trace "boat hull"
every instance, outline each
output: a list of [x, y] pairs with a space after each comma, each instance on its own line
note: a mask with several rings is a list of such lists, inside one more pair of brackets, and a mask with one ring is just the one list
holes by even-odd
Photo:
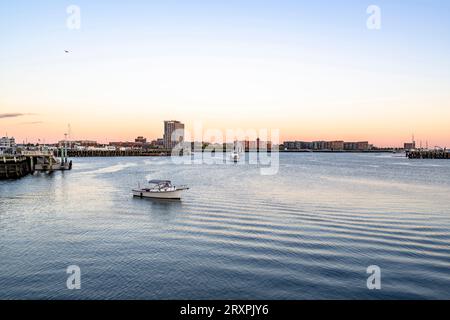
[[133, 196], [143, 198], [165, 199], [177, 199], [177, 200], [181, 199], [181, 197], [183, 190], [178, 190], [166, 192], [154, 192], [142, 190], [133, 190]]

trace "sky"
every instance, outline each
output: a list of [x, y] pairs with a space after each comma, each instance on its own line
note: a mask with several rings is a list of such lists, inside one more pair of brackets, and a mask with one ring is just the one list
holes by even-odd
[[[89, 139], [101, 142], [134, 140], [140, 134], [152, 140], [162, 136], [163, 121], [174, 119], [184, 122], [188, 131], [198, 122], [206, 129], [279, 129], [281, 140], [367, 140], [378, 146], [400, 146], [414, 136], [432, 146], [450, 146], [450, 2], [434, 0], [306, 1], [229, 0], [225, 1], [78, 0], [0, 1], [0, 135], [14, 136], [18, 142], [44, 140], [50, 142], [61, 140], [71, 124], [71, 139]], [[367, 8], [372, 4], [381, 8], [380, 29], [369, 29]], [[67, 22], [72, 16], [66, 10], [71, 4], [80, 7], [80, 29], [68, 28]]]

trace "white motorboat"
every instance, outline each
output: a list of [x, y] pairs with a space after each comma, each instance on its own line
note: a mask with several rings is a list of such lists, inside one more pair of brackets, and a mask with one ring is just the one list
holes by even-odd
[[143, 198], [169, 199], [181, 199], [181, 195], [183, 191], [190, 189], [186, 186], [173, 186], [170, 180], [150, 180], [149, 183], [149, 187], [145, 188], [132, 189], [133, 196]]

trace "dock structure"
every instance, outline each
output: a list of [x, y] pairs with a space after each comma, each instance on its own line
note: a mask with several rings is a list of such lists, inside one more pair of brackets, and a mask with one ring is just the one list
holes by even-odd
[[18, 155], [17, 156], [13, 155], [0, 155], [0, 179], [17, 179], [30, 174], [32, 169], [28, 160], [26, 157]]
[[25, 151], [20, 154], [14, 155], [0, 155], [0, 179], [18, 179], [23, 177], [36, 171], [47, 172], [51, 172], [59, 170], [71, 170], [72, 166], [72, 162], [67, 160], [67, 158], [61, 157], [61, 160], [56, 159], [52, 152], [38, 151]]
[[50, 151], [23, 151], [22, 155], [28, 158], [31, 164], [31, 168], [35, 171], [42, 171], [47, 172], [58, 171], [71, 170], [72, 166], [72, 162], [68, 160], [66, 155], [63, 150], [61, 153], [60, 159], [56, 158], [54, 153]]
[[406, 152], [406, 156], [410, 159], [450, 159], [450, 151], [445, 149], [441, 149], [443, 150], [414, 150], [408, 151]]
[[172, 151], [168, 150], [154, 149], [156, 150], [150, 150], [146, 151], [140, 150], [68, 150], [68, 156], [71, 157], [133, 157], [156, 156], [170, 156]]

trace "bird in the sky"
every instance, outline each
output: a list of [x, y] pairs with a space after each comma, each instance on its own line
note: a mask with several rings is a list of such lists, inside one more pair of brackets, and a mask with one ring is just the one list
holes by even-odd
[[67, 50], [65, 50], [65, 53], [69, 53], [69, 51]]

